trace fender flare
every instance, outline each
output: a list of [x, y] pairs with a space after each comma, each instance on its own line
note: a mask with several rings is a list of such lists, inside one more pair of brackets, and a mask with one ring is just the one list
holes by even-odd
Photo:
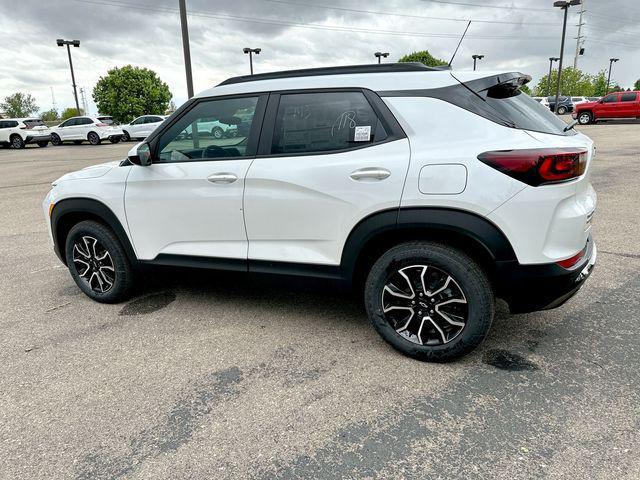
[[59, 258], [66, 264], [65, 253], [65, 247], [66, 233], [70, 227], [67, 221], [81, 221], [87, 219], [94, 219], [102, 222], [111, 228], [124, 248], [128, 258], [132, 264], [137, 263], [137, 259], [134, 249], [124, 228], [119, 220], [112, 210], [103, 203], [97, 200], [88, 198], [71, 198], [69, 199], [64, 199], [56, 203], [51, 213], [51, 229], [54, 242], [54, 248]]

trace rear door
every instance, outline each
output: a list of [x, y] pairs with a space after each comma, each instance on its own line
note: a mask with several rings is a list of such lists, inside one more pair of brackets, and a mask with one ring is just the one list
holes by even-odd
[[271, 94], [260, 141], [259, 154], [250, 167], [246, 179], [244, 206], [249, 246], [250, 270], [254, 260], [335, 265], [340, 263], [343, 245], [352, 228], [367, 215], [385, 209], [398, 208], [410, 156], [408, 140], [388, 109], [375, 93], [359, 89], [286, 92]]
[[626, 92], [620, 94], [619, 111], [619, 116], [625, 118], [635, 118], [636, 116], [640, 116], [639, 109], [638, 94], [635, 92]]

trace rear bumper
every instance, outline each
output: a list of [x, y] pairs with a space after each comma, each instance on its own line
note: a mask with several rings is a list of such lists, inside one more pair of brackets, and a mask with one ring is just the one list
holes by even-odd
[[51, 136], [50, 134], [47, 134], [43, 135], [30, 135], [26, 136], [25, 141], [26, 144], [35, 143], [43, 141], [47, 141], [47, 142], [51, 140]]
[[566, 269], [556, 264], [522, 265], [516, 261], [500, 262], [496, 265], [498, 278], [497, 287], [497, 295], [506, 300], [512, 313], [525, 313], [559, 307], [572, 297], [582, 286], [593, 270], [597, 256], [597, 249], [590, 235], [587, 242], [585, 255], [581, 261], [570, 269]]

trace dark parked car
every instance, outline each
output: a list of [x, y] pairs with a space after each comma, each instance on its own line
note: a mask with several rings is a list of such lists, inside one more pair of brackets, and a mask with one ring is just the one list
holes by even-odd
[[[562, 115], [574, 111], [574, 106], [571, 100], [571, 97], [565, 96], [560, 96], [558, 99], [558, 114]], [[555, 96], [548, 96], [549, 107], [552, 112], [555, 112]]]

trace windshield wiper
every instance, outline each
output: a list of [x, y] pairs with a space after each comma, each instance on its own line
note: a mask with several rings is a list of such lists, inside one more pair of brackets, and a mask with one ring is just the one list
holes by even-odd
[[575, 120], [574, 120], [563, 129], [563, 132], [567, 132], [567, 131], [572, 129], [579, 123], [577, 119]]

